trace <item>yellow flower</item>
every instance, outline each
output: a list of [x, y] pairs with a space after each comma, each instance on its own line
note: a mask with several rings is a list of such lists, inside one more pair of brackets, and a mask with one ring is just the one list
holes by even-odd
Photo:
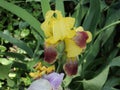
[[82, 48], [81, 48], [77, 45], [76, 44], [72, 39], [65, 39], [65, 45], [66, 49], [65, 50], [67, 53], [67, 57], [75, 57], [82, 53]]
[[[47, 47], [53, 45], [55, 45], [59, 43], [59, 41], [64, 41], [65, 43], [65, 50], [67, 53], [67, 57], [75, 57], [82, 53], [86, 47], [86, 43], [88, 43], [92, 40], [92, 36], [90, 32], [88, 31], [84, 31], [83, 27], [81, 27], [81, 26], [75, 29], [74, 27], [75, 19], [71, 17], [63, 17], [60, 11], [56, 10], [54, 11], [48, 11], [46, 14], [45, 20], [42, 24], [41, 27], [45, 33], [46, 37], [45, 42], [47, 46]], [[49, 56], [50, 55], [45, 53], [45, 55]]]
[[46, 71], [48, 75], [50, 73], [52, 73], [50, 72], [55, 71], [55, 66], [51, 65], [53, 66], [48, 67]]
[[42, 24], [41, 27], [43, 30], [45, 34], [45, 35], [47, 38], [45, 41], [48, 43], [52, 44], [56, 44], [58, 41], [63, 40], [66, 38], [71, 38], [75, 35], [75, 31], [73, 29], [75, 21], [75, 19], [71, 17], [63, 17], [61, 13], [62, 12], [55, 10], [57, 11], [48, 11], [46, 15], [45, 20]]
[[38, 64], [34, 66], [35, 72], [30, 72], [29, 74], [32, 78], [37, 79], [41, 77], [45, 74], [48, 74], [54, 71], [55, 71], [55, 66], [53, 65], [48, 67], [44, 66], [43, 67], [41, 62], [38, 62], [40, 63], [36, 63]]
[[42, 66], [41, 62], [40, 62], [38, 63], [33, 67], [37, 70], [40, 70]]
[[37, 79], [41, 77], [43, 77], [41, 76], [45, 74], [44, 70], [43, 72], [35, 71], [37, 72], [30, 72], [29, 74], [32, 78]]
[[[65, 63], [63, 68], [66, 74], [72, 76], [70, 75], [75, 75], [77, 73], [78, 65], [78, 60], [75, 58], [79, 55], [84, 51], [87, 45], [92, 39], [92, 35], [89, 31], [85, 31], [81, 26], [77, 28], [74, 27], [75, 19], [71, 17], [63, 17], [60, 11], [56, 10], [54, 11], [49, 11], [46, 13], [45, 20], [41, 25], [41, 29], [42, 28], [44, 32], [46, 37], [45, 40], [44, 58], [45, 61], [51, 64], [52, 64], [59, 58], [56, 56], [59, 56], [58, 53], [64, 53], [64, 51], [67, 55], [67, 58], [66, 63]], [[60, 50], [63, 52], [59, 52], [57, 45], [61, 43], [59, 42], [64, 42], [64, 47], [63, 45], [61, 46], [65, 48], [63, 49], [65, 50]], [[47, 72], [45, 73], [50, 73], [54, 68], [55, 67], [51, 67], [49, 68], [44, 68], [44, 70], [42, 70]]]
[[77, 28], [76, 31], [76, 35], [71, 39], [66, 38], [65, 41], [65, 47], [66, 47], [65, 51], [67, 52], [67, 57], [75, 57], [79, 55], [85, 50], [86, 46], [86, 44], [90, 42], [92, 39], [92, 34], [88, 31], [84, 31], [84, 30], [81, 26]]

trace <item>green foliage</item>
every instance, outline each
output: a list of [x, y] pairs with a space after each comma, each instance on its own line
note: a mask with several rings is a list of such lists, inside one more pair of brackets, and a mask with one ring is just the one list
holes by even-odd
[[8, 75], [11, 65], [0, 65], [0, 70], [1, 68], [0, 75], [0, 79], [4, 80], [5, 79], [9, 76]]
[[41, 0], [42, 11], [45, 18], [45, 14], [47, 13], [48, 10], [49, 12], [50, 8], [49, 1], [47, 0]]
[[[86, 50], [82, 55], [78, 57], [79, 59], [79, 67], [77, 75], [69, 77], [70, 76], [65, 76], [62, 86], [64, 89], [77, 90], [116, 90], [120, 89], [120, 32], [120, 0], [112, 0], [109, 3], [108, 0], [38, 0], [40, 1], [34, 0], [27, 0], [23, 1], [15, 0], [0, 0], [0, 16], [1, 14], [0, 21], [0, 62], [0, 90], [24, 90], [30, 85], [32, 81], [29, 75], [29, 71], [33, 71], [33, 67], [37, 62], [41, 61], [45, 65], [49, 65], [43, 61], [44, 43], [44, 34], [40, 27], [40, 26], [44, 19], [47, 11], [56, 9], [61, 11], [64, 16], [71, 16], [76, 19], [75, 26], [84, 26], [85, 30], [89, 30], [93, 35], [92, 42], [87, 46]], [[58, 48], [61, 53], [64, 48], [62, 42]], [[55, 67], [59, 71], [59, 67]], [[59, 64], [55, 62], [56, 66]]]
[[38, 20], [37, 20], [27, 12], [23, 9], [11, 3], [9, 3], [3, 0], [0, 1], [0, 6], [3, 7], [3, 8], [8, 10], [20, 17], [24, 20], [28, 22], [29, 24], [35, 28], [36, 32], [38, 32], [38, 35], [39, 33], [42, 37], [43, 35], [42, 31], [40, 31], [40, 26], [39, 28], [40, 24]]
[[64, 5], [63, 4], [63, 0], [56, 0], [55, 4], [56, 2], [56, 8], [54, 9], [59, 10], [61, 11], [63, 16], [65, 16]]
[[107, 78], [109, 70], [109, 66], [104, 69], [106, 70], [104, 70], [97, 76], [90, 80], [83, 80], [84, 89], [87, 90], [101, 90]]
[[[88, 11], [85, 20], [84, 19], [83, 26], [85, 28], [85, 30], [90, 30], [94, 34], [95, 33], [95, 29], [96, 29], [99, 20], [99, 16], [100, 16], [100, 1], [99, 0], [96, 0], [94, 1], [94, 0], [90, 0], [90, 7]], [[94, 2], [94, 3], [93, 3]]]
[[33, 54], [33, 53], [31, 49], [28, 47], [27, 46], [25, 43], [12, 37], [9, 35], [5, 34], [1, 32], [0, 33], [0, 37], [5, 39], [17, 46], [26, 51], [31, 58]]

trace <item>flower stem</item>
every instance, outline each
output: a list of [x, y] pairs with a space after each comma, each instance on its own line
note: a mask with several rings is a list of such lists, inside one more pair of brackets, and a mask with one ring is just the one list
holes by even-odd
[[34, 59], [36, 57], [36, 53], [37, 53], [39, 49], [40, 43], [41, 42], [37, 41], [37, 45], [34, 52], [33, 57]]
[[58, 62], [58, 66], [56, 72], [59, 72], [60, 70], [61, 64], [59, 59]]

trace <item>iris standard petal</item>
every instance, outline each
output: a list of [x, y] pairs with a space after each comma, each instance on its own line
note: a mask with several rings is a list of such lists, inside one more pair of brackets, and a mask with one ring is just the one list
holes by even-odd
[[67, 53], [67, 57], [75, 57], [82, 53], [82, 49], [71, 39], [65, 39], [65, 50]]
[[63, 40], [65, 37], [67, 32], [66, 29], [65, 25], [63, 20], [58, 20], [54, 23], [53, 30], [53, 36], [56, 41]]
[[54, 12], [55, 11], [51, 10], [47, 12], [45, 16], [45, 20], [48, 21], [50, 21], [51, 17], [53, 16]]
[[70, 17], [66, 17], [65, 16], [64, 21], [66, 25], [66, 27], [68, 30], [74, 27], [75, 22], [75, 18]]
[[75, 20], [75, 19], [70, 17], [64, 18], [65, 17], [58, 19], [57, 18], [53, 26], [53, 36], [56, 41], [61, 40], [62, 40], [67, 37], [67, 38], [71, 38], [75, 35], [75, 31], [71, 30], [73, 27]]
[[52, 31], [55, 19], [56, 18], [52, 17], [48, 20], [45, 20], [41, 25], [42, 30], [44, 31], [45, 35], [47, 38], [53, 35], [53, 31]]
[[52, 73], [45, 76], [43, 77], [46, 79], [50, 82], [53, 88], [53, 90], [58, 90], [58, 89], [61, 84], [63, 80], [64, 74], [63, 73], [59, 74], [55, 72]]
[[49, 63], [52, 64], [56, 61], [57, 53], [57, 51], [54, 46], [47, 46], [49, 47], [45, 47], [44, 52], [44, 60]]
[[54, 16], [53, 18], [54, 11], [51, 10], [47, 12], [45, 16], [45, 20], [41, 25], [41, 27], [44, 32], [46, 37], [50, 37], [52, 34], [52, 28], [51, 27], [54, 21]]
[[54, 23], [53, 30], [53, 36], [55, 40], [55, 41], [64, 40], [64, 38], [69, 37], [71, 38], [72, 37], [75, 35], [75, 31], [74, 33], [70, 28], [71, 27], [67, 28], [69, 27], [67, 26], [65, 21], [63, 20], [65, 19], [60, 19], [62, 20], [58, 20]]
[[55, 10], [54, 13], [56, 18], [59, 19], [63, 18], [61, 11]]
[[44, 32], [46, 37], [51, 39], [53, 40], [48, 40], [50, 39], [46, 40], [50, 42], [48, 43], [54, 44], [52, 43], [56, 43], [61, 40], [65, 40], [63, 39], [67, 37], [67, 38], [71, 38], [75, 35], [75, 31], [70, 29], [74, 29], [73, 28], [75, 22], [75, 19], [71, 17], [63, 17], [60, 11], [56, 10], [54, 11], [48, 11], [46, 15], [45, 20], [41, 25], [41, 29], [42, 28]]

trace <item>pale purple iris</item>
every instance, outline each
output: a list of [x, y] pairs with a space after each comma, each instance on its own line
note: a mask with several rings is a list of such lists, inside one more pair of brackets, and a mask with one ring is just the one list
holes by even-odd
[[63, 73], [59, 74], [55, 72], [51, 73], [47, 75], [44, 75], [44, 77], [34, 81], [27, 90], [60, 90], [60, 87], [63, 80], [64, 74]]
[[32, 82], [30, 86], [29, 86], [27, 90], [52, 90], [52, 87], [48, 80], [44, 79], [40, 79], [42, 78], [38, 79]]
[[64, 73], [59, 74], [55, 72], [52, 73], [48, 75], [46, 75], [43, 77], [49, 81], [53, 88], [53, 90], [58, 90], [58, 89], [62, 82], [64, 75]]

